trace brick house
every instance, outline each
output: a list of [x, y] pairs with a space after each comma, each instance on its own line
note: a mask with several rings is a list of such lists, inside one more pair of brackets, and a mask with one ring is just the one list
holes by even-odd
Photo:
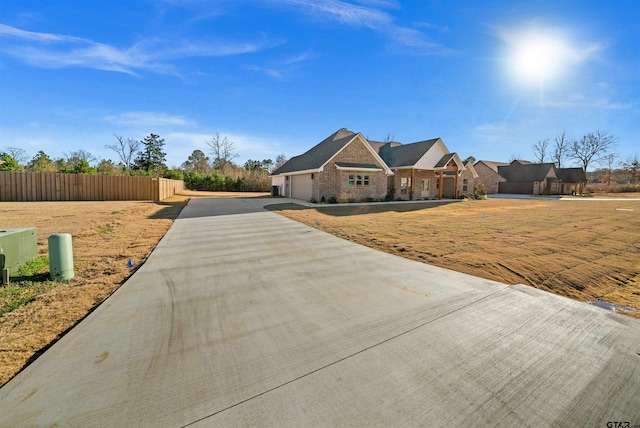
[[355, 133], [344, 128], [339, 130], [303, 154], [292, 158], [272, 173], [272, 183], [283, 196], [306, 200], [327, 201], [331, 199], [348, 201], [393, 199], [398, 200], [413, 200], [439, 198], [456, 198], [473, 192], [477, 175], [474, 170], [466, 167], [456, 153], [450, 153], [440, 138], [403, 145], [397, 142], [386, 142], [369, 141], [360, 133]]
[[279, 187], [279, 193], [284, 196], [299, 199], [317, 201], [327, 201], [332, 198], [339, 200], [383, 200], [387, 193], [387, 177], [394, 174], [363, 136], [343, 128], [334, 133], [302, 155], [293, 157], [272, 173], [272, 184]]
[[586, 180], [586, 175], [583, 168], [558, 168], [552, 163], [535, 163], [519, 160], [515, 160], [509, 164], [489, 161], [479, 161], [474, 166], [479, 176], [479, 180], [483, 182], [489, 194], [493, 193], [514, 194], [530, 194], [534, 195], [551, 194], [575, 194], [582, 193]]
[[486, 194], [494, 194], [498, 193], [499, 187], [499, 183], [507, 180], [498, 173], [498, 166], [505, 166], [510, 164], [506, 163], [481, 160], [477, 162], [473, 165], [478, 175], [478, 181], [482, 182], [486, 190]]

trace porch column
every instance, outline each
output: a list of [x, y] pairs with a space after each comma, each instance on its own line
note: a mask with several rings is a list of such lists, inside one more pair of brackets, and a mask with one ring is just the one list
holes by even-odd
[[458, 197], [458, 174], [459, 170], [456, 163], [454, 172], [455, 176], [454, 193], [454, 199], [457, 199]]
[[442, 199], [443, 187], [443, 171], [441, 168], [439, 178], [439, 194], [438, 198], [441, 199]]
[[409, 199], [412, 200], [414, 199], [414, 170], [412, 167], [411, 172], [411, 183], [409, 197], [410, 195]]

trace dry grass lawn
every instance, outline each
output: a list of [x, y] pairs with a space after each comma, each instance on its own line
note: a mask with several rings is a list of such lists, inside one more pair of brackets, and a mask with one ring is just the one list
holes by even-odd
[[[464, 202], [306, 208], [296, 205], [275, 205], [270, 208], [285, 216], [354, 242], [422, 262], [509, 284], [522, 283], [581, 301], [604, 300], [611, 303], [640, 310], [640, 201], [554, 200], [524, 200], [490, 199]], [[633, 316], [640, 317], [638, 312], [628, 312]]]

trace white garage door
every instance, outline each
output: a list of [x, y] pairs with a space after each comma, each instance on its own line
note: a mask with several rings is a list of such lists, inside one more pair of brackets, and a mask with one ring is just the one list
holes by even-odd
[[296, 199], [307, 200], [311, 199], [312, 191], [312, 185], [311, 174], [306, 174], [304, 175], [297, 175], [291, 176], [292, 188], [292, 197]]

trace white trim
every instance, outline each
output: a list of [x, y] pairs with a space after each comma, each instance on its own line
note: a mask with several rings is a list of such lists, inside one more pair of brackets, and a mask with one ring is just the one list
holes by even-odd
[[370, 171], [375, 172], [383, 171], [383, 169], [381, 168], [376, 168], [356, 167], [346, 167], [338, 166], [336, 163], [336, 169], [340, 170], [353, 171], [357, 171], [366, 172]]
[[367, 141], [365, 137], [359, 132], [347, 143], [337, 152], [320, 167], [321, 172], [327, 164], [332, 160], [357, 138], [360, 137], [361, 142], [369, 151], [375, 158], [379, 164], [383, 165], [384, 170], [387, 176], [395, 175], [388, 166], [382, 159], [375, 151]]
[[314, 173], [322, 172], [324, 167], [320, 167], [322, 168], [306, 170], [296, 171], [289, 172], [272, 175], [272, 177], [287, 176], [296, 175], [300, 175]]

